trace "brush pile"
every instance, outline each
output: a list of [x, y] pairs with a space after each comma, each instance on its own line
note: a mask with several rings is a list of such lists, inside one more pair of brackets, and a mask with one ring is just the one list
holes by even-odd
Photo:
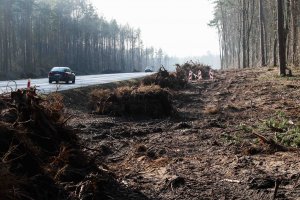
[[195, 62], [191, 61], [189, 61], [182, 65], [176, 64], [177, 68], [176, 67], [176, 72], [177, 76], [184, 77], [186, 79], [187, 79], [190, 71], [197, 75], [200, 69], [202, 76], [203, 79], [208, 79], [210, 78], [209, 73], [211, 69], [211, 67], [210, 66]]
[[35, 88], [31, 88], [27, 90], [19, 90], [9, 93], [0, 95], [0, 199], [41, 199], [45, 200], [60, 199], [84, 199], [89, 195], [90, 199], [95, 199], [95, 195], [105, 198], [107, 191], [115, 189], [117, 184], [111, 176], [98, 169], [94, 163], [81, 148], [79, 141], [74, 132], [64, 124], [69, 119], [65, 117], [63, 111], [62, 97], [57, 94], [53, 94], [46, 97], [42, 97], [36, 94]]
[[165, 116], [170, 116], [173, 112], [172, 102], [170, 98], [170, 94], [167, 90], [163, 89], [159, 86], [156, 85], [144, 86], [143, 85], [138, 87], [120, 87], [113, 90], [109, 90], [97, 89], [93, 91], [90, 95], [90, 104], [95, 111], [96, 109], [96, 113], [101, 114], [117, 116], [143, 116], [157, 118]]
[[185, 87], [187, 85], [187, 81], [186, 77], [182, 76], [181, 74], [175, 73], [170, 73], [163, 67], [161, 67], [158, 72], [159, 73], [149, 76], [145, 77], [142, 82], [143, 85], [158, 85], [162, 88], [180, 89]]
[[210, 79], [210, 77], [209, 73], [211, 69], [211, 67], [200, 63], [196, 63], [192, 61], [191, 61], [181, 65], [177, 64], [176, 67], [176, 72], [172, 73], [170, 73], [163, 67], [161, 67], [157, 74], [145, 77], [142, 82], [143, 85], [158, 85], [163, 88], [177, 89], [181, 89], [186, 87], [188, 82], [189, 72], [192, 71], [194, 75], [193, 74], [193, 79], [197, 79], [195, 75], [198, 75], [199, 71], [201, 71], [202, 79]]

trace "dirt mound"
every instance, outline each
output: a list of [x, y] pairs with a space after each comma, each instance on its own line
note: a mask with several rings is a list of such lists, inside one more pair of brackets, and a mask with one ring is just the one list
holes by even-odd
[[0, 95], [0, 199], [87, 199], [107, 199], [109, 196], [116, 197], [116, 191], [123, 191], [125, 195], [127, 190], [122, 188], [114, 179], [112, 175], [99, 169], [94, 162], [83, 150], [83, 146], [73, 130], [65, 125], [69, 118], [66, 118], [64, 111], [63, 99], [60, 95], [55, 93], [45, 97], [40, 96], [36, 94], [34, 87], [29, 90], [18, 90], [8, 94]]
[[183, 76], [181, 74], [175, 73], [169, 73], [165, 68], [161, 67], [157, 74], [145, 77], [142, 82], [143, 85], [158, 85], [163, 88], [179, 89], [184, 88], [187, 84], [187, 79]]
[[90, 102], [91, 108], [95, 109], [97, 114], [105, 114], [117, 116], [135, 116], [160, 117], [169, 116], [174, 112], [172, 105], [171, 96], [169, 92], [156, 85], [149, 85], [151, 86], [127, 87], [120, 87], [113, 90], [94, 90], [90, 95]]

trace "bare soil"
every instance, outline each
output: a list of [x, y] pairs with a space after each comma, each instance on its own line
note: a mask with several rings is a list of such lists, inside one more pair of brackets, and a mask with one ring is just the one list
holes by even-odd
[[[208, 80], [192, 83], [184, 89], [173, 91], [173, 106], [177, 109], [178, 115], [161, 119], [142, 118], [114, 117], [93, 114], [88, 108], [88, 92], [84, 90], [76, 90], [76, 94], [65, 92], [65, 99], [68, 113], [73, 117], [68, 121], [68, 125], [76, 129], [85, 151], [95, 158], [97, 164], [100, 168], [113, 174], [123, 190], [113, 192], [121, 194], [114, 195], [112, 199], [214, 199], [297, 199], [300, 195], [300, 159], [298, 149], [293, 147], [282, 152], [260, 141], [254, 133], [273, 139], [278, 134], [276, 130], [266, 128], [265, 123], [282, 111], [291, 124], [298, 124], [300, 107], [300, 75], [298, 70], [294, 72], [295, 76], [289, 78], [277, 76], [277, 70], [270, 68], [223, 71], [217, 71], [215, 80]], [[68, 99], [76, 97], [77, 103]]]

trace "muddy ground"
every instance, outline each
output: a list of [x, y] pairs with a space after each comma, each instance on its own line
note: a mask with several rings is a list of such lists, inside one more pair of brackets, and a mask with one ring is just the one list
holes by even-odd
[[[300, 99], [300, 73], [294, 72], [294, 77], [286, 78], [278, 77], [275, 69], [266, 68], [260, 69], [223, 71], [217, 72], [215, 79], [192, 83], [185, 89], [172, 91], [174, 107], [179, 111], [176, 116], [161, 119], [113, 117], [93, 114], [88, 108], [87, 91], [80, 90], [65, 92], [67, 111], [72, 117], [67, 123], [78, 131], [85, 151], [94, 157], [97, 163], [102, 169], [113, 173], [120, 184], [129, 190], [120, 191], [120, 199], [238, 199], [297, 199], [300, 195], [300, 160], [298, 151], [295, 147], [284, 151], [279, 151], [261, 142], [254, 133], [276, 140], [277, 129], [266, 126], [268, 121], [282, 113], [290, 124], [295, 124], [299, 123]], [[75, 97], [78, 102], [71, 101]]]

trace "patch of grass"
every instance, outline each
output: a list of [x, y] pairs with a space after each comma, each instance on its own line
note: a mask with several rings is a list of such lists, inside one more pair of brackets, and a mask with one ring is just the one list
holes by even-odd
[[[251, 126], [241, 123], [237, 128], [242, 131], [246, 133], [260, 132], [261, 133], [271, 132], [274, 133], [273, 138], [273, 140], [285, 146], [294, 147], [300, 147], [300, 123], [293, 122], [288, 118], [284, 112], [280, 111], [273, 116], [261, 123]], [[231, 136], [229, 137], [224, 137], [228, 140], [239, 140], [235, 137]], [[255, 144], [259, 144], [259, 139], [255, 138], [251, 143]]]
[[[248, 125], [242, 123], [236, 127], [238, 131], [234, 133], [230, 134], [224, 134], [226, 133], [221, 134], [221, 140], [222, 138], [225, 142], [237, 145], [240, 145], [244, 143], [245, 142], [245, 138], [243, 136], [242, 132], [247, 133], [252, 133], [254, 130], [254, 128]], [[258, 143], [258, 139], [256, 138], [254, 139], [250, 139], [248, 142], [256, 144]]]
[[253, 132], [253, 128], [252, 127], [242, 123], [237, 127], [242, 130], [246, 133], [252, 133]]
[[221, 133], [221, 140], [222, 138], [225, 142], [237, 145], [241, 144], [243, 141], [243, 140], [240, 136], [239, 134], [235, 134], [231, 135], [232, 134], [227, 134], [223, 133], [222, 135]]
[[276, 137], [277, 141], [278, 141], [284, 145], [289, 146], [296, 147], [300, 147], [300, 127], [298, 126], [296, 126], [283, 133], [276, 134]]
[[275, 140], [280, 143], [286, 146], [299, 147], [300, 147], [300, 127], [299, 123], [298, 125], [293, 123], [286, 117], [285, 113], [280, 111], [281, 112], [278, 112], [276, 116], [266, 120], [264, 124], [266, 129], [270, 130], [274, 132], [275, 132]]
[[276, 116], [269, 119], [265, 121], [265, 123], [266, 127], [270, 129], [275, 132], [279, 132], [282, 133], [287, 131], [289, 127], [289, 120], [283, 112], [279, 111]]

